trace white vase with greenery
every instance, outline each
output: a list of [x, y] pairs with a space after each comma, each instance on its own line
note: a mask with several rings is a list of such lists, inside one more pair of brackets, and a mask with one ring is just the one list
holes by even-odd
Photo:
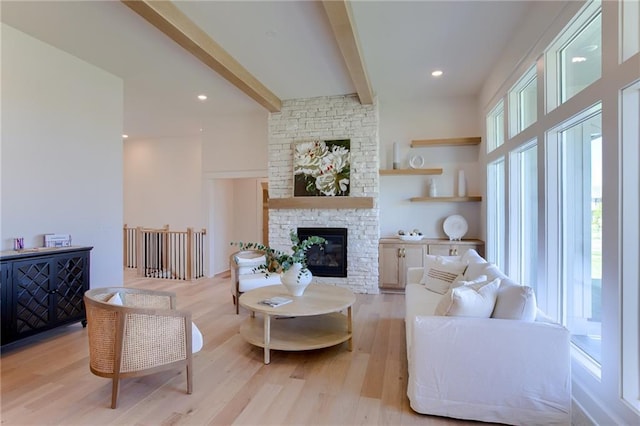
[[308, 249], [314, 245], [321, 245], [327, 243], [324, 238], [316, 236], [311, 236], [302, 241], [300, 241], [295, 231], [290, 231], [291, 247], [291, 253], [275, 249], [260, 243], [255, 243], [233, 242], [230, 244], [238, 246], [241, 250], [257, 250], [265, 252], [266, 263], [255, 268], [256, 271], [265, 272], [266, 276], [273, 273], [279, 273], [283, 284], [293, 296], [301, 296], [306, 288], [312, 280], [312, 275], [307, 266], [307, 259], [306, 254]]

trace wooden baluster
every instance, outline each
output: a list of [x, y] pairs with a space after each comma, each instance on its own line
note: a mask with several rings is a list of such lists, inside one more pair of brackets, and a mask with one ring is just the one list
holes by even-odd
[[193, 228], [187, 228], [186, 249], [186, 280], [193, 280], [192, 269], [192, 262], [193, 254], [192, 250], [193, 238]]
[[123, 267], [126, 268], [128, 267], [128, 256], [129, 250], [128, 243], [129, 245], [128, 236], [127, 224], [124, 224], [123, 229]]
[[143, 276], [142, 265], [142, 228], [137, 226], [136, 231], [136, 245], [135, 249], [136, 255], [137, 276]]

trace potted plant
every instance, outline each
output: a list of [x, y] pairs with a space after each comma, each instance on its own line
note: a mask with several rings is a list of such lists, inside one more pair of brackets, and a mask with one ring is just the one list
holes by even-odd
[[295, 231], [290, 230], [291, 248], [291, 253], [275, 249], [260, 243], [251, 242], [247, 243], [241, 242], [233, 242], [230, 244], [238, 246], [241, 250], [258, 250], [265, 253], [266, 261], [265, 263], [256, 267], [255, 270], [262, 272], [267, 276], [271, 273], [280, 273], [282, 282], [294, 296], [300, 296], [312, 279], [312, 275], [307, 266], [307, 252], [310, 247], [314, 245], [321, 245], [327, 243], [324, 238], [316, 236], [311, 236], [302, 241], [298, 237]]

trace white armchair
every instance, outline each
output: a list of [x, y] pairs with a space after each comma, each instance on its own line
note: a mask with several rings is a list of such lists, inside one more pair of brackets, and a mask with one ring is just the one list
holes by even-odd
[[264, 252], [256, 250], [243, 250], [234, 253], [230, 256], [231, 286], [231, 291], [234, 304], [236, 308], [236, 314], [240, 313], [238, 300], [240, 295], [247, 291], [265, 286], [281, 284], [280, 275], [276, 273], [267, 275], [263, 272], [256, 271], [255, 268], [266, 263], [266, 257]]

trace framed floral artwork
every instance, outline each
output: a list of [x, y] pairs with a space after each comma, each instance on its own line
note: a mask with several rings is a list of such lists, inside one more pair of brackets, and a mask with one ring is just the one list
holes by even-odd
[[350, 185], [350, 139], [341, 140], [317, 140], [294, 143], [294, 157], [293, 161], [294, 175], [294, 196], [348, 196]]

